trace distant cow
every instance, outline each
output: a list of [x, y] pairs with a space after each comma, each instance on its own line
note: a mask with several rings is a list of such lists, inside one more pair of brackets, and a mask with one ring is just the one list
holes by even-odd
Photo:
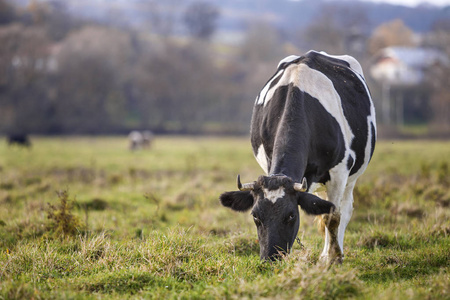
[[142, 134], [138, 131], [131, 131], [128, 136], [129, 142], [129, 146], [130, 150], [136, 150], [142, 147], [143, 139], [143, 138]]
[[16, 145], [24, 147], [31, 147], [31, 143], [30, 140], [26, 134], [12, 134], [7, 137], [7, 141], [9, 146]]
[[136, 131], [131, 131], [128, 136], [129, 142], [129, 146], [130, 150], [135, 150], [145, 148], [149, 148], [153, 139], [153, 133], [150, 131], [142, 131], [144, 132]]
[[[343, 252], [344, 232], [353, 212], [353, 191], [357, 178], [364, 172], [373, 154], [376, 138], [375, 110], [360, 65], [352, 56], [332, 56], [322, 52], [311, 51], [303, 56], [288, 56], [280, 62], [276, 71], [263, 88], [256, 99], [251, 124], [251, 142], [255, 158], [268, 176], [260, 176], [257, 181], [242, 184], [238, 176], [238, 191], [226, 192], [219, 197], [223, 205], [237, 211], [251, 211], [256, 225], [259, 239], [261, 259], [274, 259], [283, 253], [289, 253], [297, 235], [299, 227], [299, 206], [308, 214], [319, 215], [325, 231], [325, 243], [321, 258], [329, 262], [343, 262]], [[325, 184], [329, 202], [312, 194]]]
[[142, 138], [143, 138], [142, 142], [142, 146], [145, 148], [149, 148], [153, 140], [153, 136], [154, 137], [152, 132], [147, 130], [142, 132]]

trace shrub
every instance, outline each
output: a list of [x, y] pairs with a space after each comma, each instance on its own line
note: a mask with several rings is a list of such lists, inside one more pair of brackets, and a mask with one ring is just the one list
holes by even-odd
[[59, 200], [59, 204], [55, 205], [48, 203], [48, 214], [47, 218], [51, 221], [50, 222], [47, 227], [48, 230], [52, 232], [58, 236], [64, 236], [76, 235], [83, 226], [79, 218], [72, 213], [72, 201], [70, 201], [68, 191], [63, 191], [58, 193], [57, 193]]

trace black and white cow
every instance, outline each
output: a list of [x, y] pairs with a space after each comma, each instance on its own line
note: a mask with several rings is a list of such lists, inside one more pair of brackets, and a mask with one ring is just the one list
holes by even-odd
[[[307, 214], [320, 215], [325, 231], [325, 244], [321, 257], [330, 263], [335, 262], [342, 262], [344, 233], [353, 211], [353, 191], [357, 178], [364, 172], [373, 154], [376, 138], [376, 126], [374, 106], [359, 63], [351, 56], [334, 56], [321, 52], [311, 51], [302, 56], [288, 56], [279, 63], [276, 73], [272, 76], [258, 95], [254, 106], [251, 127], [251, 142], [255, 158], [268, 176], [260, 176], [256, 182], [241, 184], [238, 176], [238, 191], [226, 192], [219, 197], [223, 205], [237, 211], [251, 211], [256, 224], [259, 239], [261, 259], [274, 259], [282, 253], [288, 253], [294, 242], [299, 228], [299, 205]], [[323, 184], [326, 188], [327, 201], [313, 195]]]

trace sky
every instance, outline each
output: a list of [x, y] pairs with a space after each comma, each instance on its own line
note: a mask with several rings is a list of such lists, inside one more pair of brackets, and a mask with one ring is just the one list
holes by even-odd
[[437, 6], [445, 6], [450, 5], [450, 0], [365, 0], [363, 1], [374, 2], [378, 2], [378, 3], [382, 2], [394, 4], [398, 4], [408, 6], [416, 6], [423, 3], [436, 5]]
[[[450, 0], [361, 0], [364, 1], [368, 2], [387, 3], [408, 6], [412, 7], [416, 6], [420, 4], [429, 4], [442, 7], [445, 6], [450, 6]], [[292, 1], [301, 1], [299, 0], [289, 0]]]

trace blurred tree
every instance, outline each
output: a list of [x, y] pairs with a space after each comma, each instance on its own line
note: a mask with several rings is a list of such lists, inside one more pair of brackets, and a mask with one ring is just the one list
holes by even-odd
[[210, 3], [202, 1], [196, 1], [189, 5], [186, 10], [184, 14], [184, 22], [188, 30], [192, 36], [198, 38], [206, 40], [210, 39], [214, 33], [216, 29], [216, 23], [219, 16], [219, 12], [218, 8], [214, 5]]
[[29, 14], [30, 14], [33, 24], [42, 26], [45, 22], [48, 15], [50, 15], [50, 8], [48, 4], [46, 3], [39, 2], [36, 0], [31, 0], [28, 5], [26, 9]]
[[434, 23], [431, 31], [424, 35], [423, 42], [423, 46], [440, 50], [447, 58], [447, 62], [439, 62], [432, 66], [427, 72], [427, 81], [432, 90], [430, 102], [433, 115], [432, 124], [434, 130], [442, 133], [445, 132], [450, 132], [450, 21], [447, 19], [440, 19]]
[[332, 53], [342, 53], [344, 50], [344, 33], [342, 28], [338, 25], [336, 17], [338, 15], [336, 6], [327, 6], [324, 10], [320, 12], [315, 21], [302, 32], [302, 42], [308, 45], [307, 48]]
[[8, 132], [29, 132], [42, 125], [43, 119], [42, 113], [46, 106], [46, 100], [47, 74], [50, 66], [49, 61], [49, 46], [50, 42], [45, 30], [41, 27], [26, 27], [20, 24], [8, 25], [0, 28], [0, 77], [0, 111], [4, 113], [0, 118], [2, 122], [1, 126]]
[[81, 22], [72, 16], [68, 13], [66, 3], [59, 1], [49, 1], [49, 13], [46, 17], [45, 24], [49, 36], [52, 40], [59, 41], [66, 37], [68, 33], [81, 27]]
[[356, 3], [349, 4], [345, 3], [338, 5], [334, 3], [324, 6], [310, 26], [300, 32], [300, 45], [305, 48], [323, 51], [333, 54], [349, 54], [360, 58], [365, 52], [366, 33], [368, 30], [369, 23], [367, 14], [361, 6]]
[[450, 19], [438, 19], [433, 25], [431, 31], [423, 35], [422, 43], [425, 47], [429, 47], [438, 49], [444, 53], [449, 57], [450, 57]]
[[55, 1], [39, 2], [36, 0], [32, 0], [26, 8], [22, 17], [27, 25], [44, 27], [48, 33], [48, 36], [53, 40], [58, 41], [63, 39], [70, 31], [75, 29], [80, 26], [79, 22], [67, 13], [67, 9], [66, 4], [60, 1]]
[[129, 75], [128, 65], [133, 54], [130, 36], [125, 32], [114, 29], [97, 26], [87, 26], [70, 34], [63, 42], [58, 58], [58, 75], [56, 79], [58, 88], [57, 102], [55, 108], [55, 124], [61, 124], [61, 131], [84, 132], [98, 133], [107, 131], [122, 124], [126, 113], [125, 108], [126, 102], [123, 90], [123, 85]]
[[279, 61], [283, 54], [283, 50], [281, 40], [279, 34], [271, 24], [264, 22], [257, 22], [250, 24], [243, 43], [241, 47], [241, 55], [244, 61], [246, 61], [252, 64], [270, 61]]
[[405, 25], [402, 20], [398, 19], [391, 22], [385, 23], [376, 28], [373, 33], [369, 40], [369, 53], [373, 55], [377, 53], [381, 49], [392, 46], [413, 46], [417, 45], [414, 32]]
[[16, 18], [16, 13], [14, 7], [11, 5], [5, 0], [0, 0], [0, 25], [7, 24], [13, 22]]
[[[121, 106], [120, 95], [118, 99], [114, 96], [116, 89], [114, 76], [115, 72], [107, 62], [102, 57], [88, 56], [73, 56], [70, 60], [61, 63], [61, 70], [57, 79], [58, 89], [58, 95], [57, 102], [55, 106], [54, 123], [53, 129], [56, 131], [81, 133], [99, 133], [107, 131], [108, 127], [112, 127], [114, 120], [122, 121], [123, 117], [119, 113], [124, 110]], [[114, 99], [116, 103], [110, 101]]]
[[174, 32], [176, 25], [176, 20], [179, 13], [180, 7], [180, 0], [167, 0], [163, 2], [155, 0], [151, 0], [145, 2], [139, 3], [140, 10], [143, 12], [147, 22], [146, 25], [149, 25], [150, 29], [152, 32], [165, 37], [170, 36]]
[[432, 125], [434, 125], [434, 131], [437, 131], [441, 133], [450, 133], [450, 64], [435, 64], [428, 72], [428, 77], [429, 83], [432, 89], [432, 94], [430, 99], [432, 112]]
[[214, 65], [205, 47], [198, 43], [192, 43], [182, 46], [176, 46], [168, 41], [164, 46], [147, 55], [137, 67], [136, 81], [139, 93], [143, 98], [141, 103], [142, 111], [148, 114], [140, 118], [146, 119], [152, 127], [182, 130], [194, 129], [207, 117], [202, 113], [214, 103], [211, 99], [215, 86], [213, 79], [216, 75]]

